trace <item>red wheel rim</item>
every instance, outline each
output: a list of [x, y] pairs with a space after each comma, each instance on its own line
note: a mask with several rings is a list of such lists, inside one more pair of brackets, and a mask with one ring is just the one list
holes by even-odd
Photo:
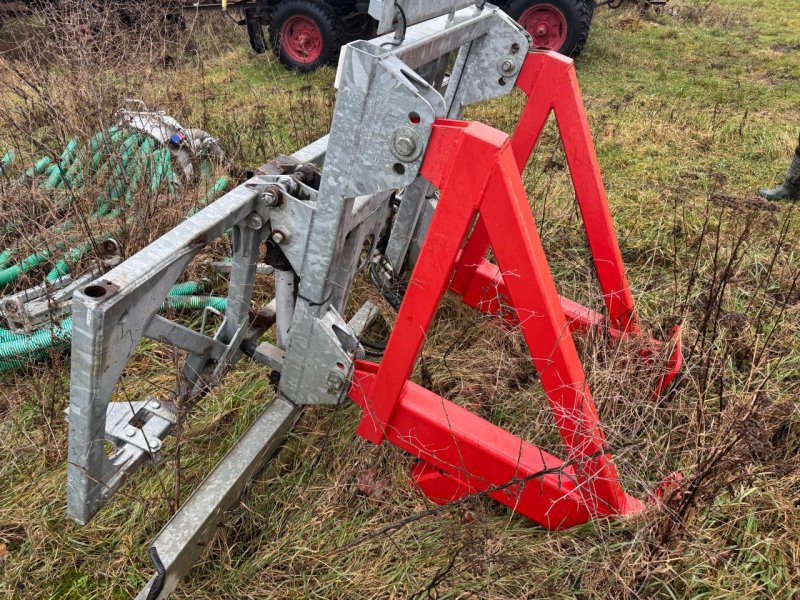
[[320, 58], [323, 50], [323, 39], [321, 30], [313, 20], [305, 16], [297, 15], [288, 18], [284, 23], [281, 30], [281, 42], [284, 53], [294, 62], [305, 65], [313, 63]]
[[563, 13], [553, 5], [547, 4], [541, 4], [529, 8], [523, 12], [518, 21], [533, 38], [533, 47], [539, 49], [560, 50], [566, 41], [567, 33], [567, 20]]

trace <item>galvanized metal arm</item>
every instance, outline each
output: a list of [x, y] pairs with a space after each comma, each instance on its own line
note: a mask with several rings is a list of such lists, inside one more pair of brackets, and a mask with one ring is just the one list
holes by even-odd
[[[432, 189], [419, 174], [435, 119], [459, 116], [464, 106], [511, 91], [530, 40], [520, 27], [496, 8], [468, 6], [452, 13], [450, 1], [434, 3], [436, 11], [413, 12], [400, 45], [391, 36], [350, 44], [342, 54], [337, 77], [338, 95], [330, 134], [292, 156], [275, 161], [287, 168], [267, 168], [75, 295], [68, 480], [68, 512], [85, 524], [144, 460], [157, 460], [162, 441], [175, 423], [172, 400], [186, 407], [194, 402], [245, 354], [280, 372], [278, 396], [154, 540], [150, 550], [158, 571], [138, 598], [165, 598], [175, 587], [213, 535], [222, 512], [233, 506], [249, 478], [277, 447], [298, 416], [302, 404], [336, 404], [348, 393], [354, 362], [363, 352], [358, 339], [376, 311], [367, 303], [347, 322], [344, 311], [355, 276], [372, 261], [377, 239], [388, 239], [390, 260], [401, 268], [407, 261], [413, 237], [423, 237], [428, 218], [422, 208], [434, 206]], [[171, 287], [203, 248], [230, 229], [234, 251], [226, 316], [216, 335], [208, 336], [155, 314]], [[112, 402], [118, 381], [143, 336], [188, 351], [179, 382], [170, 398], [123, 403]], [[264, 241], [281, 260], [276, 269], [277, 298], [254, 319], [251, 306], [260, 246]], [[325, 164], [318, 188], [293, 170], [304, 163]], [[277, 321], [278, 344], [258, 339], [271, 322]], [[391, 199], [399, 189], [405, 189], [399, 215], [394, 216]], [[117, 448], [109, 457], [103, 447], [107, 439]], [[448, 77], [446, 71], [454, 54], [456, 59]]]

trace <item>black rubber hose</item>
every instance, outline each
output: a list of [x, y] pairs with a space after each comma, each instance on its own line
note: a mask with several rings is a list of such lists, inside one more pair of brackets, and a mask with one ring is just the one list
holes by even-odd
[[397, 291], [391, 289], [385, 284], [379, 271], [380, 267], [377, 262], [370, 265], [370, 275], [373, 283], [382, 293], [384, 297], [396, 312], [398, 311], [402, 302], [402, 289]]
[[149, 549], [149, 555], [156, 569], [157, 573], [146, 599], [147, 600], [156, 600], [163, 589], [166, 577], [166, 570], [158, 554], [158, 552], [155, 546], [151, 546]]
[[369, 340], [360, 339], [359, 341], [362, 345], [366, 347], [377, 352], [382, 352], [386, 350], [387, 343], [367, 341]]

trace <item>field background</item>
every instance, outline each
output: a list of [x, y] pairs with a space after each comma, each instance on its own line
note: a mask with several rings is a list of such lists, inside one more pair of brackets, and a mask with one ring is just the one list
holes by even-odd
[[[800, 129], [800, 10], [795, 0], [674, 0], [662, 11], [600, 9], [577, 69], [626, 264], [642, 320], [657, 337], [683, 321], [687, 368], [667, 398], [655, 404], [648, 399], [653, 375], [634, 367], [635, 348], [609, 348], [600, 340], [581, 340], [578, 346], [628, 490], [643, 499], [671, 471], [685, 476], [683, 494], [652, 505], [640, 518], [597, 523], [559, 533], [547, 532], [483, 497], [421, 517], [432, 506], [407, 483], [411, 458], [390, 446], [374, 447], [353, 433], [360, 413], [353, 404], [307, 410], [279, 456], [260, 474], [235, 510], [227, 514], [215, 541], [174, 597], [178, 598], [800, 598], [800, 325], [800, 218], [795, 203], [768, 203], [752, 197], [759, 186], [777, 185], [785, 173]], [[244, 32], [216, 16], [193, 20], [178, 40], [143, 39], [125, 33], [89, 44], [78, 22], [55, 30], [34, 18], [2, 24], [0, 52], [0, 149], [11, 146], [32, 160], [46, 147], [60, 148], [73, 133], [88, 135], [108, 125], [121, 101], [134, 96], [218, 137], [237, 166], [250, 169], [281, 153], [288, 154], [327, 132], [334, 100], [331, 68], [307, 76], [285, 71], [270, 55], [252, 56]], [[0, 377], [0, 596], [10, 598], [129, 598], [152, 574], [146, 546], [172, 512], [273, 397], [265, 369], [243, 363], [191, 414], [179, 444], [169, 441], [161, 466], [143, 468], [90, 524], [81, 528], [64, 516], [68, 359], [55, 353], [50, 363]], [[414, 378], [557, 454], [559, 445], [519, 334], [449, 301], [442, 308]], [[556, 130], [549, 125], [524, 179], [560, 292], [596, 307], [599, 303]], [[157, 393], [173, 383], [173, 356], [154, 344], [143, 344], [129, 374], [129, 393]], [[470, 109], [468, 116], [510, 132], [523, 103], [519, 94]], [[180, 216], [146, 211], [126, 240], [126, 254], [156, 237]], [[357, 285], [356, 298], [377, 297], [366, 280]], [[6, 188], [3, 204], [6, 221], [14, 216]]]

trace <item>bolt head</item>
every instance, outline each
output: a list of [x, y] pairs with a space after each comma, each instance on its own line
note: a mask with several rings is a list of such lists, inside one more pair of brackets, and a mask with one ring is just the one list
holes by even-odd
[[256, 230], [263, 228], [263, 221], [259, 215], [254, 212], [247, 217], [246, 224], [248, 228]]
[[271, 238], [275, 243], [280, 245], [285, 243], [289, 238], [288, 232], [281, 230], [273, 230]]
[[345, 384], [345, 378], [340, 372], [336, 371], [332, 371], [328, 374], [327, 379], [328, 388], [327, 393], [330, 395], [337, 395], [343, 388]]
[[128, 437], [134, 437], [136, 433], [136, 428], [130, 426], [125, 429], [125, 435]]
[[400, 126], [393, 133], [391, 144], [392, 153], [400, 160], [406, 162], [412, 162], [421, 156], [423, 149], [423, 143], [419, 133], [414, 128], [406, 126]]
[[394, 141], [394, 147], [397, 154], [405, 157], [413, 155], [413, 154], [416, 149], [416, 143], [414, 139], [407, 135], [398, 135]]
[[500, 69], [501, 73], [505, 75], [510, 75], [514, 73], [516, 69], [516, 64], [513, 59], [507, 58], [501, 62]]
[[155, 410], [157, 410], [161, 408], [161, 404], [159, 401], [153, 400], [154, 401], [150, 401], [148, 405], [150, 409]]
[[267, 191], [262, 195], [262, 199], [265, 205], [271, 207], [277, 206], [280, 202], [280, 196], [273, 191]]
[[161, 447], [161, 443], [160, 440], [156, 439], [151, 439], [148, 444], [151, 450], [157, 450]]

